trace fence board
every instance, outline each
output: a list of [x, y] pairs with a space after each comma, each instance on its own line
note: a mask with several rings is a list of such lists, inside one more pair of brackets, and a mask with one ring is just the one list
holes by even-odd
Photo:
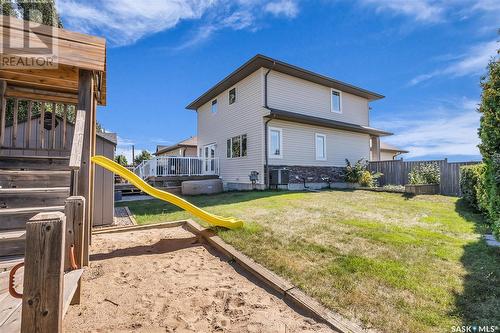
[[434, 163], [438, 165], [440, 170], [440, 193], [446, 195], [457, 196], [461, 196], [460, 183], [460, 167], [466, 165], [476, 164], [480, 162], [455, 162], [449, 163], [446, 158], [445, 160], [419, 161], [405, 161], [401, 160], [381, 161], [377, 161], [369, 162], [368, 169], [373, 172], [379, 172], [383, 174], [379, 179], [379, 186], [390, 185], [403, 185], [408, 184], [408, 174], [414, 169], [422, 165]]

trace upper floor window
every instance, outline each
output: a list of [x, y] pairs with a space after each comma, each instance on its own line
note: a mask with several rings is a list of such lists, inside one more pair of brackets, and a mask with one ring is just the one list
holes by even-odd
[[331, 92], [331, 111], [334, 112], [340, 113], [342, 112], [341, 107], [341, 92], [337, 90], [332, 89]]
[[233, 88], [229, 90], [229, 105], [230, 105], [236, 102], [236, 88]]
[[227, 139], [227, 145], [226, 149], [227, 153], [227, 158], [234, 158], [247, 156], [247, 136], [246, 134], [238, 136]]
[[322, 134], [317, 134], [316, 133], [315, 138], [316, 159], [317, 160], [326, 160], [326, 135]]
[[216, 113], [217, 111], [217, 99], [214, 99], [211, 104], [211, 111], [212, 113]]
[[269, 156], [272, 158], [282, 158], [282, 148], [283, 144], [282, 137], [282, 129], [278, 128], [269, 128]]

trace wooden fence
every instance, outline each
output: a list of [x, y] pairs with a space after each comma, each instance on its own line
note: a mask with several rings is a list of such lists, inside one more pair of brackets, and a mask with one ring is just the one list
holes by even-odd
[[440, 193], [445, 195], [460, 196], [461, 194], [459, 179], [460, 181], [460, 167], [466, 165], [476, 164], [480, 162], [448, 162], [446, 158], [445, 160], [421, 161], [405, 161], [401, 160], [379, 161], [369, 162], [369, 170], [373, 172], [379, 172], [384, 175], [379, 179], [379, 186], [390, 185], [403, 185], [408, 184], [408, 175], [412, 170], [420, 165], [430, 164], [433, 163], [438, 165], [440, 169]]

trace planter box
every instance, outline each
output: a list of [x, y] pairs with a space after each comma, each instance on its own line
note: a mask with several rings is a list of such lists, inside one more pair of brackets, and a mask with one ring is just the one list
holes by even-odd
[[403, 193], [406, 191], [402, 189], [400, 190], [392, 189], [388, 189], [381, 187], [361, 187], [361, 186], [356, 189], [378, 192], [395, 193]]
[[407, 184], [406, 186], [405, 184], [405, 193], [409, 193], [417, 195], [422, 194], [439, 194], [440, 190], [440, 188], [439, 184], [431, 184], [415, 185], [411, 185]]

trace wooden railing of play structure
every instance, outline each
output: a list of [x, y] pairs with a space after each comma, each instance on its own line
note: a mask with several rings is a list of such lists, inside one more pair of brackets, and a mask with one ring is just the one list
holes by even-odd
[[[4, 81], [0, 90], [5, 90], [0, 112], [0, 146], [2, 155], [58, 156], [67, 156], [71, 147], [69, 147], [72, 128], [75, 124], [76, 112], [76, 105], [45, 100], [29, 99], [29, 93], [25, 91], [31, 89], [9, 86], [7, 89]], [[62, 98], [58, 96], [58, 101]]]
[[[26, 252], [24, 266], [24, 278], [22, 298], [21, 332], [61, 332], [63, 316], [70, 304], [80, 303], [80, 279], [82, 274], [84, 225], [83, 220], [85, 208], [85, 199], [81, 197], [69, 197], [66, 201], [64, 213], [60, 212], [41, 213], [32, 218], [26, 225]], [[74, 269], [72, 262], [79, 268]]]
[[[83, 270], [84, 260], [84, 252], [86, 232], [85, 219], [85, 198], [81, 196], [72, 196], [66, 199], [64, 213], [58, 212], [39, 213], [26, 224], [26, 247], [22, 303], [21, 332], [61, 332], [63, 317], [70, 304], [78, 304], [80, 300], [80, 281]], [[79, 109], [76, 113], [75, 126], [69, 164], [72, 173], [71, 182], [71, 194], [75, 195], [78, 173], [82, 164], [81, 159], [85, 134], [85, 111]]]
[[69, 167], [71, 171], [71, 178], [70, 193], [75, 196], [77, 192], [78, 174], [81, 167], [82, 161], [82, 156], [83, 146], [85, 134], [85, 121], [86, 111], [82, 110], [78, 110], [76, 113], [75, 125], [70, 157], [69, 163]]

